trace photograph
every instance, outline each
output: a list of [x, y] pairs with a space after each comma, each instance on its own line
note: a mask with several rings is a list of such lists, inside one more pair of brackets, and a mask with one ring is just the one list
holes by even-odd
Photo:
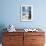
[[0, 0], [0, 46], [46, 46], [46, 0]]
[[32, 21], [33, 14], [31, 13], [33, 13], [32, 6], [33, 5], [21, 5], [21, 21]]

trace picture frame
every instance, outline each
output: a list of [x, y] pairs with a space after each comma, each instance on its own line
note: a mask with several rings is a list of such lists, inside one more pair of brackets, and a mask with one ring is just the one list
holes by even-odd
[[33, 17], [33, 9], [32, 5], [21, 5], [21, 21], [32, 21]]

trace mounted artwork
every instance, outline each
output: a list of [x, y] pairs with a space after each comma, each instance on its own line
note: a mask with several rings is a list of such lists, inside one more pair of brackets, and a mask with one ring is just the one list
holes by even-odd
[[32, 5], [21, 5], [21, 21], [32, 21], [33, 15], [33, 10]]

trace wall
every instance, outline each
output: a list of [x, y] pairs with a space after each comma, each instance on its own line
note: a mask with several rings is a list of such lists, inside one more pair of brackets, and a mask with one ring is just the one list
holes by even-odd
[[[12, 24], [17, 28], [22, 28], [20, 29], [27, 28], [31, 27], [29, 28], [34, 27], [32, 28], [36, 27], [40, 27], [41, 28], [46, 32], [46, 0], [0, 0], [0, 32], [2, 28], [6, 27], [10, 24]], [[21, 22], [20, 19], [20, 13], [21, 15], [20, 11], [21, 13], [20, 9], [21, 5], [23, 5], [24, 4], [32, 4], [33, 6], [33, 18], [32, 22]]]
[[[46, 18], [46, 8], [45, 3], [46, 5], [46, 0], [42, 1], [44, 0], [0, 0], [1, 8], [0, 23], [0, 26], [2, 24], [6, 26], [10, 24], [12, 24], [17, 28], [24, 28], [35, 27], [39, 27], [40, 24], [40, 27], [44, 28], [45, 30], [46, 26], [46, 20], [45, 22]], [[33, 18], [32, 22], [21, 22], [20, 19], [20, 11], [21, 13], [20, 9], [21, 5], [23, 5], [24, 4], [32, 4], [33, 6]]]

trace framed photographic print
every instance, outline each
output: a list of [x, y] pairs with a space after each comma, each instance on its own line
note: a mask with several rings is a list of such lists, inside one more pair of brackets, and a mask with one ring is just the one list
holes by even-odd
[[33, 17], [33, 10], [32, 5], [21, 5], [21, 21], [32, 21]]

